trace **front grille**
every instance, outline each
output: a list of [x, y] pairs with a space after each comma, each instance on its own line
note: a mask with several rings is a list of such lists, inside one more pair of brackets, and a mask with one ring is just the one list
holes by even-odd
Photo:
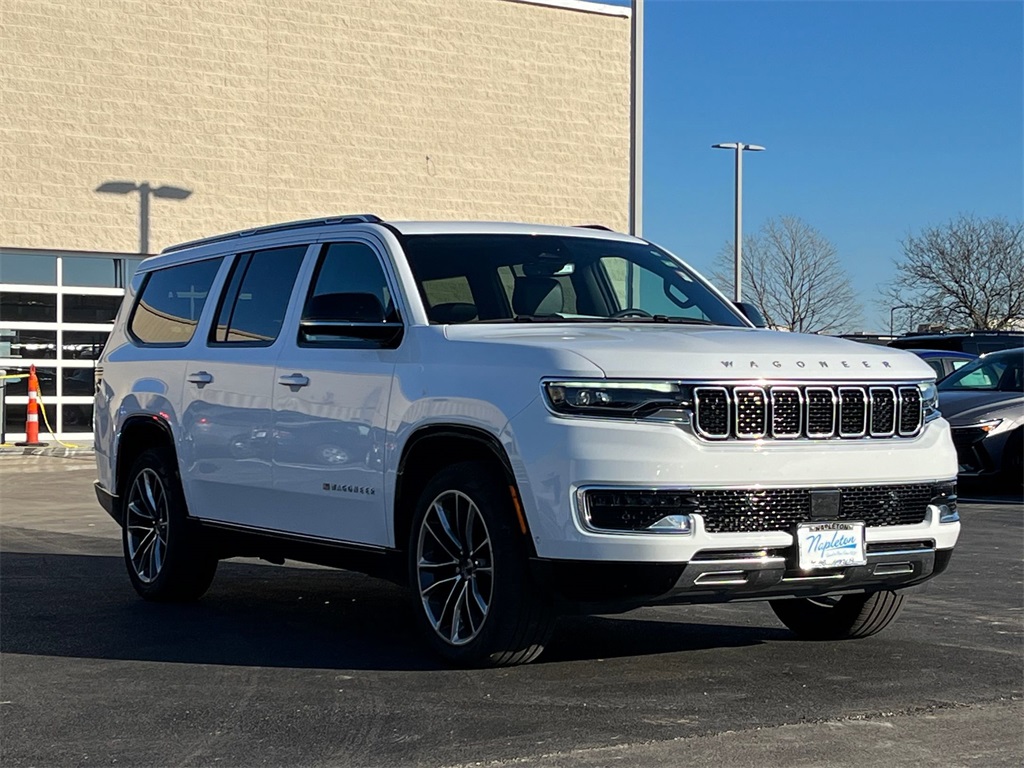
[[915, 386], [787, 386], [697, 386], [693, 388], [696, 433], [706, 439], [812, 438], [863, 438], [913, 437], [919, 433], [923, 424], [923, 406], [920, 390]]
[[[584, 491], [583, 509], [590, 527], [610, 531], [641, 531], [666, 516], [676, 514], [699, 514], [703, 517], [705, 530], [710, 533], [737, 533], [775, 531], [792, 531], [798, 523], [815, 521], [811, 511], [811, 488], [742, 488], [734, 489], [683, 490], [679, 489], [591, 489]], [[955, 509], [956, 499], [955, 485], [948, 483], [925, 483], [921, 484], [837, 487], [840, 500], [837, 520], [864, 521], [870, 527], [918, 524], [925, 520], [929, 503], [943, 503]]]
[[[789, 531], [799, 523], [812, 521], [810, 489], [802, 488], [698, 490], [692, 492], [698, 506], [697, 512], [703, 516], [705, 528], [710, 533], [779, 531]], [[852, 486], [839, 488], [841, 501], [838, 519], [863, 521], [869, 526], [886, 526], [916, 524], [924, 521], [929, 503], [937, 495], [936, 486], [928, 484], [881, 486]]]

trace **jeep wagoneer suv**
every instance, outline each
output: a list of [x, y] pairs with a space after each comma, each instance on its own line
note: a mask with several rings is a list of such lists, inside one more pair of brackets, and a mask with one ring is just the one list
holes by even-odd
[[446, 658], [458, 664], [523, 664], [540, 654], [559, 609], [620, 610], [643, 604], [766, 600], [789, 629], [806, 638], [859, 638], [878, 632], [896, 617], [904, 590], [945, 569], [960, 530], [955, 499], [956, 458], [947, 425], [938, 412], [933, 370], [911, 353], [836, 339], [760, 330], [691, 268], [650, 242], [596, 228], [479, 223], [405, 223], [358, 215], [262, 227], [175, 246], [141, 264], [98, 367], [95, 420], [99, 499], [123, 529], [124, 558], [133, 587], [147, 600], [196, 600], [208, 589], [220, 559], [247, 556], [340, 566], [408, 583], [425, 638]]

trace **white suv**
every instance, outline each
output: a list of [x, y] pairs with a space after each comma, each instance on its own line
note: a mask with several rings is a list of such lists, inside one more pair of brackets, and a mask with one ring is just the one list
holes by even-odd
[[512, 664], [530, 661], [542, 651], [557, 611], [569, 605], [605, 612], [645, 604], [764, 599], [796, 634], [810, 638], [864, 637], [885, 628], [901, 607], [903, 590], [943, 571], [959, 534], [954, 481], [958, 465], [947, 424], [938, 413], [933, 371], [912, 353], [843, 340], [762, 330], [683, 262], [649, 242], [596, 228], [479, 223], [406, 223], [359, 215], [275, 225], [186, 243], [145, 261], [134, 278], [98, 368], [95, 421], [99, 500], [122, 527], [125, 560], [132, 585], [145, 599], [196, 600], [208, 589], [219, 559], [254, 555], [278, 563], [291, 559], [360, 570], [411, 585], [424, 636], [444, 657], [459, 664]]

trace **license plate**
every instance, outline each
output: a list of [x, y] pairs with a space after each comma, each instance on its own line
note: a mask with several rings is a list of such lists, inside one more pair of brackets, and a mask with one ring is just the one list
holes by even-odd
[[866, 564], [864, 536], [865, 525], [863, 522], [823, 522], [799, 524], [797, 528], [797, 539], [799, 558], [799, 569], [804, 570], [812, 570], [847, 567]]

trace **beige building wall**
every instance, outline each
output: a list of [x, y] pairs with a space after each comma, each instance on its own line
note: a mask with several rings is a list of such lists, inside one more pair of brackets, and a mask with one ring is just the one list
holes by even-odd
[[254, 225], [326, 214], [372, 212], [387, 218], [492, 219], [565, 223], [598, 222], [622, 230], [628, 225], [630, 20], [622, 16], [497, 0], [4, 0], [0, 2], [0, 246], [133, 252], [139, 248], [139, 195], [115, 196], [94, 192], [103, 181], [122, 180], [179, 186], [193, 191], [187, 201], [153, 199], [150, 218], [150, 252], [175, 242]]

